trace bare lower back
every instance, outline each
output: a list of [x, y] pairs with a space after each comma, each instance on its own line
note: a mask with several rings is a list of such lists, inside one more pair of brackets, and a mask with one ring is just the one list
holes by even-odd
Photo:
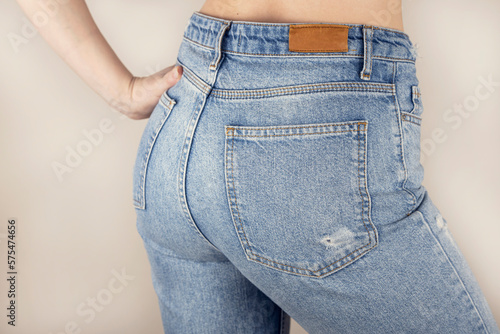
[[207, 0], [199, 11], [204, 14], [225, 19], [243, 21], [290, 23], [342, 23], [367, 24], [391, 28], [403, 31], [401, 0]]

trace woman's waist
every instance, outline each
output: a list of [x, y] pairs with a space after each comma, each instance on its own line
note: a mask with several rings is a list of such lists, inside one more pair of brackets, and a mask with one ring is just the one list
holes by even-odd
[[299, 0], [264, 0], [238, 1], [212, 0], [206, 0], [199, 12], [210, 16], [233, 21], [265, 22], [270, 23], [338, 23], [371, 25], [403, 31], [402, 10], [401, 0], [337, 0], [321, 1]]

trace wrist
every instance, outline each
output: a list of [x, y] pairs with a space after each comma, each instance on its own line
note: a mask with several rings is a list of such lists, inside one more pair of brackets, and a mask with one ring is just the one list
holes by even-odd
[[129, 73], [128, 75], [123, 76], [116, 87], [107, 93], [107, 94], [104, 98], [111, 107], [117, 111], [125, 115], [128, 115], [130, 111], [130, 106], [132, 102], [132, 96], [133, 88], [138, 77], [136, 77]]

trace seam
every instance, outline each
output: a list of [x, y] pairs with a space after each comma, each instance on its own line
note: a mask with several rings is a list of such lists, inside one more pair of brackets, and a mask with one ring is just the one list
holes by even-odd
[[264, 98], [287, 95], [294, 94], [300, 94], [339, 91], [348, 91], [365, 92], [394, 94], [394, 85], [378, 83], [380, 84], [348, 82], [337, 82], [335, 83], [326, 83], [289, 86], [263, 89], [241, 90], [212, 89], [211, 94], [215, 97], [219, 98], [232, 99], [259, 98]]
[[375, 87], [359, 87], [344, 85], [335, 85], [321, 84], [321, 86], [310, 85], [300, 88], [300, 86], [296, 86], [289, 88], [282, 88], [259, 90], [245, 90], [233, 91], [229, 90], [213, 89], [213, 93], [221, 96], [242, 97], [252, 96], [256, 95], [261, 94], [263, 95], [267, 93], [272, 94], [277, 94], [296, 93], [311, 91], [327, 91], [330, 89], [334, 89], [338, 90], [343, 89], [347, 89], [357, 91], [368, 91], [375, 92], [379, 91], [383, 93], [388, 92], [392, 93], [392, 88], [385, 88], [381, 86]]
[[[178, 187], [178, 198], [181, 209], [185, 214], [189, 225], [191, 225], [197, 233], [206, 243], [219, 252], [221, 251], [203, 234], [193, 218], [187, 201], [186, 186], [186, 177], [188, 166], [189, 157], [194, 137], [200, 117], [206, 105], [209, 94], [218, 73], [218, 70], [223, 59], [224, 58], [220, 48], [223, 36], [230, 26], [231, 21], [225, 21], [219, 29], [217, 36], [217, 48], [215, 53], [216, 59], [211, 62], [209, 66], [209, 75], [208, 79], [212, 84], [207, 84], [202, 80], [192, 71], [185, 66], [188, 79], [192, 82], [198, 82], [203, 94], [206, 90], [208, 92], [202, 96], [200, 101], [191, 113], [187, 125], [184, 139], [182, 149], [177, 177]], [[181, 64], [180, 60], [177, 57], [177, 61]], [[215, 71], [211, 72], [212, 68]]]
[[197, 46], [207, 49], [208, 51], [216, 49], [214, 47], [206, 45], [191, 39], [185, 35], [184, 34], [183, 38], [185, 41], [196, 45]]
[[[204, 96], [202, 100], [192, 113], [188, 124], [186, 130], [184, 141], [182, 148], [182, 154], [179, 160], [178, 179], [178, 196], [181, 209], [185, 214], [189, 225], [191, 225], [200, 237], [207, 242], [207, 244], [214, 248], [215, 250], [220, 251], [212, 242], [210, 242], [200, 230], [192, 217], [187, 201], [186, 190], [185, 186], [186, 180], [187, 166], [193, 137], [199, 117], [203, 110], [206, 100], [206, 96]], [[194, 125], [192, 125], [193, 120], [193, 116], [195, 116], [196, 120]], [[192, 135], [188, 136], [189, 132]]]
[[[361, 163], [360, 159], [361, 149], [361, 142], [360, 133], [358, 130], [358, 187], [361, 200], [362, 208], [362, 219], [365, 229], [366, 230], [369, 237], [369, 241], [368, 244], [371, 244], [371, 236], [365, 221], [364, 204], [365, 201], [362, 193], [361, 184], [361, 176], [360, 167]], [[365, 126], [365, 132], [367, 132], [367, 128]], [[366, 141], [366, 136], [365, 138], [365, 143]]]
[[[405, 187], [408, 179], [408, 171], [407, 169], [404, 148], [404, 139], [403, 126], [401, 118], [401, 111], [399, 107], [399, 103], [397, 101], [397, 94], [394, 94], [394, 101], [396, 109], [396, 113], [397, 121], [399, 129], [400, 141], [400, 148], [401, 160], [404, 172], [404, 179], [401, 186], [403, 190], [407, 192], [411, 197], [413, 202], [412, 207], [406, 214], [410, 215], [414, 208], [416, 204], [416, 198], [414, 194]], [[395, 84], [397, 69], [397, 63], [394, 63], [393, 68], [393, 84]], [[397, 91], [397, 86], [396, 89]]]
[[160, 102], [162, 106], [163, 106], [167, 109], [172, 109], [173, 107], [176, 103], [176, 101], [170, 97], [167, 93], [167, 91], [165, 91], [160, 98], [159, 102]]
[[197, 83], [193, 77], [186, 75], [186, 79], [199, 91], [203, 94], [207, 95], [209, 92], [209, 90], [205, 90], [205, 88]]
[[[346, 52], [335, 52], [335, 54], [330, 54], [316, 55], [311, 53], [306, 55], [296, 54], [269, 54], [251, 53], [241, 52], [230, 50], [223, 50], [223, 52], [230, 54], [244, 55], [255, 56], [264, 56], [287, 57], [333, 57], [331, 58], [340, 57], [349, 57], [364, 58], [364, 54], [349, 54]], [[399, 58], [384, 56], [380, 56], [372, 55], [372, 59], [377, 59], [396, 60], [410, 62], [415, 63], [415, 60], [407, 58]]]
[[474, 309], [480, 320], [483, 327], [487, 333], [489, 333], [488, 329], [469, 292], [466, 287], [457, 270], [455, 266], [446, 252], [439, 239], [435, 234], [430, 226], [429, 222], [425, 218], [424, 214], [419, 210], [415, 210], [416, 213], [417, 211], [420, 215], [429, 232], [439, 246], [440, 249], [443, 254], [448, 262], [460, 283]]
[[317, 134], [322, 135], [320, 134], [334, 133], [353, 132], [358, 132], [362, 130], [343, 130], [341, 131], [335, 131], [315, 132], [300, 133], [294, 134], [288, 134], [268, 135], [231, 135], [234, 137], [278, 137], [289, 136], [308, 135], [313, 135]]
[[[153, 131], [147, 143], [147, 153], [145, 157], [143, 157], [143, 161], [141, 166], [140, 175], [139, 199], [134, 199], [134, 206], [140, 209], [145, 209], [146, 204], [145, 187], [147, 172], [150, 158], [156, 139], [164, 125], [164, 124], [169, 117], [171, 112], [173, 108], [166, 108], [164, 115], [161, 120], [156, 126]], [[175, 102], [171, 105], [175, 104]]]
[[321, 52], [325, 53], [330, 52], [336, 52], [334, 53], [341, 52], [349, 52], [350, 50], [343, 48], [341, 49], [303, 49], [294, 49], [289, 51], [298, 52]]
[[290, 330], [290, 321], [289, 316], [282, 308], [281, 310], [280, 329], [280, 334], [289, 334]]
[[186, 71], [186, 78], [202, 93], [206, 95], [210, 92], [210, 87], [195, 75], [191, 74]]
[[280, 334], [283, 334], [284, 332], [284, 316], [282, 308], [281, 310], [280, 325]]
[[[261, 258], [269, 262], [277, 264], [281, 266], [292, 268], [307, 272], [316, 273], [321, 271], [327, 268], [348, 257], [354, 253], [370, 245], [370, 242], [361, 246], [345, 256], [344, 257], [317, 270], [312, 270], [293, 266], [274, 261], [262, 256], [256, 254], [252, 252], [253, 256]], [[338, 267], [332, 268], [332, 270], [320, 275], [305, 275], [303, 276], [317, 277], [321, 277], [335, 270], [341, 269], [361, 256], [366, 253], [370, 249], [368, 249], [354, 258], [350, 261]], [[267, 263], [254, 259], [257, 261], [265, 264]], [[276, 268], [275, 265], [271, 267]], [[291, 272], [296, 273], [295, 270]], [[371, 249], [374, 247], [370, 248]]]
[[[331, 29], [340, 30], [338, 29], [344, 30], [349, 27], [333, 24], [290, 24], [290, 27], [294, 29], [316, 28], [323, 29]], [[334, 26], [329, 26], [331, 25], [336, 25]]]
[[[312, 54], [303, 55], [294, 53], [286, 54], [278, 54], [274, 53], [270, 54], [256, 53], [249, 53], [222, 49], [221, 52], [231, 54], [243, 55], [256, 56], [264, 56], [287, 57], [355, 57], [362, 58], [365, 56], [362, 54], [350, 54], [346, 52], [330, 52], [335, 54], [322, 55]], [[380, 56], [372, 55], [372, 59], [378, 59], [395, 60], [407, 62], [415, 63], [415, 60], [408, 58], [400, 58], [384, 56]], [[216, 48], [202, 44], [191, 39], [186, 36], [182, 37], [187, 41], [202, 47], [212, 50]], [[354, 49], [349, 51], [355, 51]]]
[[[371, 220], [371, 198], [368, 189], [367, 181], [368, 177], [367, 157], [368, 129], [368, 124], [369, 123], [365, 122], [364, 143], [364, 148], [363, 146], [364, 154], [364, 168], [363, 172], [364, 172], [365, 193], [368, 199], [367, 220], [373, 231], [374, 235], [375, 242], [373, 248], [378, 244], [378, 235], [375, 226]], [[370, 239], [371, 236], [365, 223]], [[362, 198], [364, 204], [364, 199], [362, 196]], [[360, 134], [358, 131], [358, 137]], [[363, 213], [364, 216], [364, 210]], [[364, 223], [364, 218], [363, 221]]]
[[[241, 52], [230, 50], [223, 50], [223, 52], [230, 54], [244, 55], [261, 56], [265, 56], [288, 57], [333, 57], [331, 58], [340, 57], [349, 57], [364, 58], [364, 54], [351, 54], [338, 52], [334, 52], [337, 54], [329, 55], [331, 54], [325, 55], [321, 55], [309, 54], [305, 55], [297, 54], [271, 54], [249, 53]], [[415, 63], [415, 60], [407, 58], [399, 58], [384, 56], [380, 56], [372, 55], [372, 59], [379, 59], [396, 60], [410, 62]]]
[[362, 88], [369, 89], [373, 87], [373, 89], [389, 90], [392, 91], [393, 89], [393, 84], [377, 83], [372, 83], [350, 82], [327, 82], [325, 83], [311, 84], [299, 85], [287, 86], [274, 88], [262, 89], [238, 90], [232, 90], [214, 89], [214, 91], [219, 92], [234, 92], [240, 94], [246, 92], [251, 93], [260, 92], [288, 90], [295, 89], [293, 88], [324, 87], [337, 86], [353, 88]]
[[[281, 127], [277, 126], [273, 126], [261, 128], [255, 127], [246, 127], [242, 126], [234, 127], [229, 127], [226, 129], [235, 130], [262, 130], [283, 129], [291, 129], [308, 128], [329, 127], [335, 127], [345, 125], [356, 125], [354, 124], [362, 125], [366, 125], [366, 122], [347, 122], [345, 123], [323, 124], [304, 126], [287, 126]], [[357, 130], [349, 130], [352, 131], [359, 131]], [[237, 136], [241, 136], [239, 135], [234, 135]]]
[[178, 63], [183, 67], [183, 76], [184, 76], [199, 90], [203, 93], [207, 95], [211, 92], [211, 87], [200, 78], [190, 69], [185, 65], [178, 59], [177, 58]]

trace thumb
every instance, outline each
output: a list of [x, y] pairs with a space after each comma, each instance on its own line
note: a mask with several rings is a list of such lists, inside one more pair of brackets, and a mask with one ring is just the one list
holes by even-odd
[[166, 90], [170, 88], [175, 85], [180, 78], [182, 74], [182, 66], [172, 66], [164, 69], [150, 76], [145, 78], [142, 83], [143, 88], [158, 96]]
[[181, 66], [176, 65], [169, 71], [164, 75], [164, 79], [170, 84], [173, 85], [179, 80], [182, 75], [182, 73], [183, 71]]

